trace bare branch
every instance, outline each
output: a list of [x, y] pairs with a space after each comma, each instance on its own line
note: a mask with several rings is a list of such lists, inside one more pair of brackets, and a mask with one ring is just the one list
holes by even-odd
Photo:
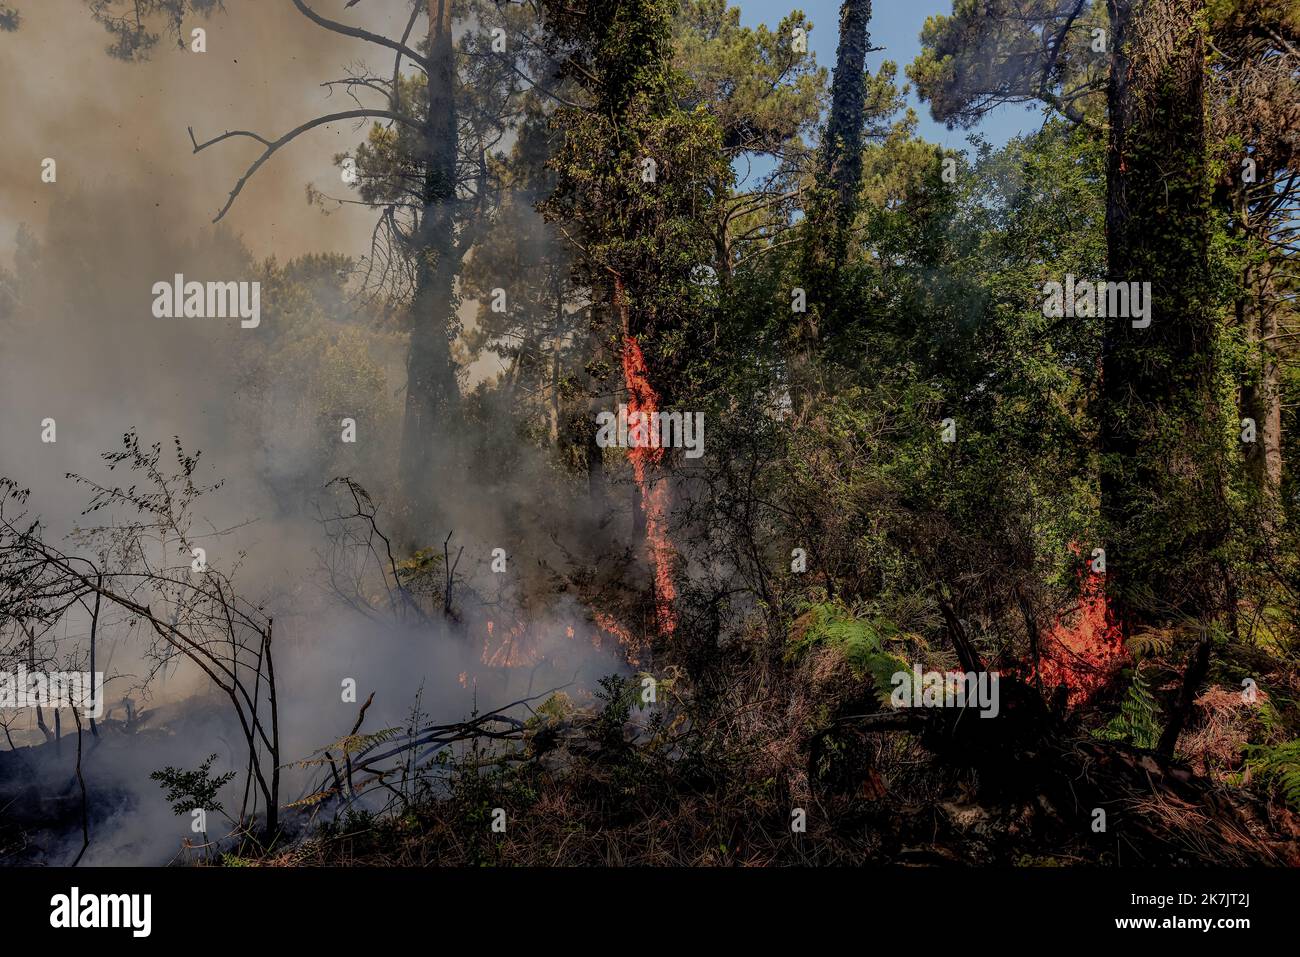
[[429, 65], [426, 58], [402, 42], [377, 34], [322, 17], [300, 0], [292, 0], [296, 8], [305, 16], [316, 24], [339, 34], [368, 41], [394, 50], [411, 60], [427, 72]]
[[381, 118], [404, 124], [416, 129], [420, 128], [417, 122], [392, 110], [370, 109], [358, 109], [325, 115], [302, 124], [273, 141], [248, 131], [228, 131], [201, 144], [196, 141], [191, 127], [190, 134], [196, 153], [225, 139], [238, 136], [246, 136], [265, 144], [266, 149], [239, 179], [230, 193], [228, 200], [213, 220], [214, 223], [219, 222], [229, 210], [246, 183], [275, 152], [304, 133], [323, 125], [342, 120], [364, 118]]

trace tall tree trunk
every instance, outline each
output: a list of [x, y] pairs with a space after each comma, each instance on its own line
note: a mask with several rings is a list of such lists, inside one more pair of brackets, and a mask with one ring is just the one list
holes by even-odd
[[1271, 278], [1263, 283], [1260, 297], [1265, 302], [1260, 311], [1259, 335], [1262, 360], [1260, 387], [1261, 394], [1259, 428], [1259, 442], [1263, 454], [1260, 472], [1260, 481], [1270, 500], [1276, 502], [1279, 496], [1282, 477], [1282, 411], [1278, 338], [1279, 331], [1277, 310], [1270, 300], [1274, 291]]
[[554, 305], [553, 316], [553, 328], [555, 332], [551, 338], [549, 423], [552, 448], [558, 452], [561, 447], [561, 371], [564, 340], [563, 330], [565, 322], [565, 303], [562, 281], [557, 280], [553, 286], [552, 293]]
[[[47, 744], [53, 739], [45, 720], [38, 694], [34, 707], [37, 726], [42, 733]], [[33, 675], [36, 671], [35, 646], [35, 636], [33, 632], [24, 629], [28, 636], [28, 673]], [[23, 688], [25, 693], [29, 688]]]
[[832, 227], [827, 245], [816, 251], [835, 265], [843, 260], [857, 208], [858, 192], [861, 180], [865, 90], [865, 57], [870, 45], [868, 27], [871, 17], [871, 0], [843, 0], [840, 16], [840, 32], [832, 88], [831, 108], [819, 155], [819, 186], [827, 195], [822, 198], [830, 203], [825, 213]]
[[553, 450], [559, 450], [561, 437], [560, 422], [561, 409], [560, 394], [560, 371], [563, 339], [556, 337], [551, 340], [549, 378], [549, 400], [547, 410], [548, 435]]
[[455, 304], [455, 285], [460, 260], [456, 253], [454, 205], [456, 194], [458, 137], [455, 97], [455, 63], [452, 39], [452, 0], [427, 0], [429, 69], [427, 80], [427, 106], [422, 143], [424, 170], [420, 224], [416, 244], [416, 288], [411, 311], [411, 333], [407, 364], [407, 386], [401, 450], [401, 478], [411, 519], [407, 537], [414, 543], [421, 541], [435, 513], [432, 495], [439, 482], [433, 470], [447, 471], [452, 464], [446, 454], [456, 434], [454, 423], [459, 397], [449, 338]]
[[1241, 293], [1236, 306], [1236, 318], [1252, 348], [1253, 376], [1241, 390], [1241, 415], [1255, 421], [1256, 441], [1246, 445], [1246, 460], [1252, 483], [1271, 512], [1278, 503], [1282, 474], [1281, 435], [1281, 404], [1280, 369], [1277, 347], [1278, 324], [1275, 305], [1272, 300], [1276, 294], [1268, 263], [1244, 267], [1241, 285]]
[[1151, 283], [1150, 325], [1134, 329], [1132, 315], [1106, 317], [1100, 410], [1102, 515], [1107, 528], [1107, 571], [1112, 610], [1126, 631], [1145, 623], [1185, 616], [1201, 618], [1223, 608], [1223, 574], [1212, 553], [1226, 534], [1221, 503], [1223, 446], [1214, 390], [1216, 314], [1209, 274], [1210, 205], [1205, 160], [1203, 0], [1109, 0], [1114, 56], [1108, 93], [1110, 116], [1106, 222], [1110, 281]]
[[812, 363], [820, 339], [835, 326], [839, 309], [840, 285], [836, 273], [846, 260], [853, 223], [857, 212], [861, 177], [865, 94], [865, 57], [870, 45], [868, 27], [871, 16], [871, 0], [844, 0], [841, 7], [840, 29], [830, 111], [819, 149], [816, 186], [809, 205], [807, 240], [801, 274], [807, 298], [807, 313], [795, 315], [790, 375], [791, 393], [797, 411], [805, 407], [813, 390]]
[[[598, 442], [597, 417], [603, 411], [617, 411], [608, 400], [606, 384], [593, 373], [589, 371], [587, 375], [587, 401], [585, 417], [579, 416], [579, 426], [586, 467], [589, 498], [593, 507], [600, 512], [606, 499], [607, 491], [604, 470], [604, 453]], [[589, 368], [599, 368], [605, 359], [606, 350], [600, 334], [601, 322], [597, 306], [593, 303], [589, 315], [587, 354]]]

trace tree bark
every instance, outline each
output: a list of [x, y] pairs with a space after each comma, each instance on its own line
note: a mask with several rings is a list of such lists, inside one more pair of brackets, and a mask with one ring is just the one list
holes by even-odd
[[[1247, 265], [1243, 271], [1240, 297], [1236, 304], [1236, 319], [1252, 348], [1255, 375], [1241, 389], [1241, 415], [1253, 419], [1256, 426], [1256, 441], [1246, 445], [1246, 461], [1253, 484], [1264, 502], [1271, 506], [1277, 506], [1281, 482], [1282, 458], [1280, 366], [1277, 351], [1278, 322], [1273, 298], [1276, 294], [1268, 263], [1261, 266]], [[1248, 212], [1243, 201], [1239, 206], [1238, 214], [1244, 224]]]
[[454, 421], [460, 399], [449, 339], [455, 305], [455, 284], [461, 258], [456, 254], [454, 208], [456, 198], [458, 139], [455, 97], [455, 57], [452, 41], [452, 0], [427, 0], [428, 34], [427, 113], [423, 122], [422, 141], [424, 171], [421, 219], [416, 241], [416, 290], [411, 309], [412, 324], [407, 364], [407, 386], [401, 449], [402, 487], [413, 519], [407, 536], [416, 542], [423, 537], [422, 524], [433, 518], [432, 491], [438, 484], [434, 468], [447, 469], [452, 465], [445, 454], [438, 458], [434, 453], [446, 449], [455, 435]]
[[840, 16], [840, 31], [828, 119], [819, 148], [816, 185], [809, 203], [807, 242], [804, 248], [802, 277], [807, 298], [807, 312], [793, 317], [793, 345], [789, 375], [792, 399], [797, 412], [806, 407], [814, 390], [812, 364], [820, 341], [836, 323], [840, 299], [837, 272], [847, 258], [852, 227], [857, 212], [862, 170], [862, 154], [865, 96], [865, 57], [870, 44], [868, 28], [871, 16], [871, 0], [843, 0]]
[[[606, 389], [605, 383], [590, 371], [587, 376], [588, 396], [584, 418], [580, 413], [576, 424], [584, 452], [590, 503], [599, 511], [605, 502], [607, 493], [604, 469], [604, 453], [598, 442], [597, 417], [603, 411], [617, 412], [609, 404], [604, 393]], [[600, 333], [600, 323], [597, 307], [594, 303], [591, 307], [588, 335], [587, 354], [590, 366], [599, 367], [604, 360], [606, 351]]]
[[1100, 408], [1102, 516], [1107, 529], [1108, 583], [1112, 611], [1127, 634], [1142, 624], [1178, 617], [1206, 618], [1224, 607], [1222, 574], [1212, 554], [1226, 533], [1219, 475], [1224, 458], [1214, 388], [1217, 315], [1209, 275], [1210, 214], [1204, 109], [1205, 42], [1202, 32], [1203, 0], [1109, 0], [1113, 48], [1108, 95], [1110, 115], [1106, 221], [1109, 280], [1119, 283], [1150, 283], [1149, 326], [1134, 329], [1132, 314], [1105, 317]]
[[829, 217], [834, 225], [830, 242], [823, 252], [834, 264], [843, 260], [857, 207], [857, 197], [861, 180], [865, 90], [865, 56], [870, 45], [868, 27], [871, 17], [871, 0], [843, 0], [840, 16], [840, 33], [832, 87], [832, 101], [824, 138], [820, 147], [819, 168], [822, 188], [829, 191], [831, 203]]
[[1178, 695], [1174, 702], [1169, 718], [1157, 745], [1157, 753], [1168, 759], [1173, 759], [1177, 742], [1192, 712], [1197, 690], [1208, 674], [1212, 641], [1210, 633], [1207, 629], [1200, 636], [1189, 656]]

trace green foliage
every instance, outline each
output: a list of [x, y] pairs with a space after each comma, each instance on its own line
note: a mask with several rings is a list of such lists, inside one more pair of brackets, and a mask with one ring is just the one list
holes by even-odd
[[1158, 719], [1158, 705], [1140, 668], [1133, 668], [1129, 686], [1121, 705], [1120, 712], [1103, 728], [1097, 730], [1094, 735], [1100, 739], [1125, 741], [1141, 748], [1154, 748], [1158, 742], [1161, 731]]
[[[181, 49], [190, 41], [185, 27], [190, 19], [201, 16], [206, 18], [223, 9], [222, 0], [84, 0], [93, 18], [114, 40], [106, 49], [111, 57], [129, 62], [147, 60], [164, 32], [168, 33]], [[0, 29], [3, 22], [8, 17], [0, 16]], [[13, 12], [0, 8], [0, 14]]]
[[316, 752], [314, 756], [299, 762], [298, 767], [306, 767], [328, 765], [332, 762], [336, 762], [343, 757], [357, 754], [371, 747], [397, 738], [406, 733], [406, 729], [399, 727], [392, 727], [372, 732], [345, 735]]
[[935, 119], [968, 128], [978, 123], [989, 110], [1001, 104], [1040, 101], [1056, 109], [1080, 117], [1101, 109], [1108, 57], [1092, 48], [1095, 29], [1109, 28], [1104, 3], [1086, 0], [1077, 4], [1046, 0], [954, 0], [951, 16], [928, 16], [921, 35], [922, 52], [907, 70], [922, 97], [930, 102]]
[[[608, 355], [619, 356], [624, 332], [637, 336], [665, 407], [674, 403], [670, 387], [683, 364], [702, 346], [713, 314], [713, 292], [698, 280], [698, 267], [715, 262], [718, 204], [736, 177], [723, 152], [720, 122], [707, 103], [692, 103], [690, 79], [673, 66], [671, 41], [676, 5], [662, 0], [633, 0], [596, 13], [567, 3], [547, 3], [558, 42], [564, 43], [573, 65], [570, 74], [581, 83], [582, 106], [560, 108], [553, 122], [558, 139], [551, 165], [556, 174], [555, 190], [541, 207], [549, 220], [564, 222], [566, 235], [581, 248], [574, 275], [604, 304], [598, 333]], [[645, 179], [646, 162], [654, 162], [654, 181]], [[615, 301], [626, 305], [627, 330]]]
[[795, 50], [793, 43], [796, 28], [809, 32], [813, 26], [799, 9], [787, 14], [774, 29], [761, 24], [753, 28], [740, 25], [741, 9], [722, 0], [688, 0], [681, 4], [674, 27], [675, 66], [690, 79], [693, 89], [692, 98], [709, 104], [722, 130], [722, 148], [729, 153], [776, 153], [811, 132], [819, 118], [827, 71], [817, 66], [812, 52]]
[[1137, 659], [1166, 655], [1172, 650], [1175, 637], [1172, 631], [1165, 629], [1148, 629], [1132, 636], [1126, 643], [1131, 654]]
[[831, 602], [812, 604], [793, 624], [793, 639], [788, 646], [787, 657], [793, 658], [819, 646], [833, 648], [843, 654], [855, 676], [871, 678], [882, 697], [887, 697], [892, 687], [892, 675], [909, 668], [901, 657], [886, 650], [886, 642], [899, 637], [898, 629], [891, 622], [879, 617], [860, 617], [841, 605]]
[[1277, 745], [1253, 745], [1246, 748], [1247, 768], [1278, 788], [1286, 801], [1294, 809], [1300, 812], [1300, 738]]
[[574, 704], [567, 694], [563, 692], [555, 692], [534, 709], [534, 713], [527, 719], [526, 723], [529, 728], [536, 728], [551, 722], [561, 721], [571, 715], [574, 709]]
[[158, 782], [166, 791], [166, 798], [175, 814], [180, 815], [196, 809], [224, 813], [223, 805], [217, 798], [220, 789], [236, 777], [236, 772], [232, 771], [213, 776], [210, 768], [219, 755], [212, 753], [196, 770], [188, 771], [169, 766], [150, 774], [150, 779]]
[[593, 736], [603, 748], [613, 753], [624, 752], [628, 748], [624, 733], [624, 728], [632, 708], [639, 704], [639, 685], [629, 677], [615, 674], [599, 678], [599, 688], [594, 695], [603, 704], [593, 723]]

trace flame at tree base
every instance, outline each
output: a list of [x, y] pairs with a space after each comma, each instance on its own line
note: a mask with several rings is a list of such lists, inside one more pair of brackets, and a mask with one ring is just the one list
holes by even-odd
[[[673, 571], [676, 555], [668, 535], [671, 488], [667, 477], [659, 473], [665, 450], [652, 438], [647, 443], [631, 445], [628, 455], [640, 495], [640, 504], [645, 520], [646, 553], [653, 572], [655, 629], [659, 636], [667, 637], [676, 633], [677, 621], [675, 609], [676, 589]], [[647, 366], [639, 341], [630, 331], [628, 309], [621, 280], [615, 279], [614, 304], [620, 316], [623, 338], [622, 365], [628, 397], [627, 402], [629, 420], [635, 415], [643, 422], [652, 422], [658, 412], [660, 397], [650, 383]], [[536, 642], [521, 621], [498, 637], [494, 622], [489, 620], [481, 658], [484, 665], [495, 668], [515, 668], [538, 664], [541, 659]], [[646, 644], [607, 611], [592, 609], [593, 620], [602, 633], [615, 639], [628, 663], [637, 667]], [[592, 645], [601, 647], [607, 642], [593, 635]], [[571, 626], [566, 632], [571, 640], [575, 634]], [[658, 437], [655, 429], [649, 429], [650, 436]]]
[[[677, 595], [672, 572], [674, 553], [668, 534], [669, 487], [665, 477], [654, 474], [663, 459], [664, 450], [656, 444], [631, 447], [629, 454], [636, 482], [641, 494], [641, 504], [645, 517], [647, 547], [654, 572], [656, 625], [661, 636], [671, 636], [675, 631], [677, 622], [673, 604]], [[650, 421], [658, 410], [659, 396], [650, 383], [646, 363], [637, 338], [630, 333], [628, 311], [621, 280], [615, 280], [615, 304], [621, 319], [624, 342], [622, 361], [627, 390], [629, 414], [642, 413], [642, 421]]]
[[1072, 706], [1082, 703], [1104, 687], [1127, 657], [1123, 642], [1123, 633], [1111, 610], [1105, 590], [1104, 575], [1087, 567], [1079, 575], [1085, 575], [1073, 624], [1058, 620], [1046, 637], [1036, 675], [1046, 687], [1066, 687], [1068, 703]]

